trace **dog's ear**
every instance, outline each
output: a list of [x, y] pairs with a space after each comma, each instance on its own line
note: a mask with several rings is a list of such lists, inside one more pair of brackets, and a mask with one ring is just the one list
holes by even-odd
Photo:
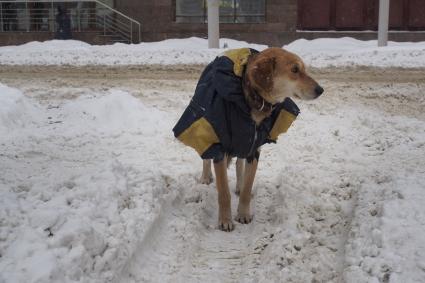
[[272, 91], [273, 85], [273, 76], [276, 64], [276, 58], [274, 57], [265, 57], [267, 58], [262, 58], [255, 61], [252, 70], [251, 77], [255, 84], [263, 90], [267, 92], [268, 92]]

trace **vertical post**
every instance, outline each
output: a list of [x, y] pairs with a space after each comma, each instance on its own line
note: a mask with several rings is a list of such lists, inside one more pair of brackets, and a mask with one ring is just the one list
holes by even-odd
[[81, 32], [81, 14], [80, 9], [81, 7], [79, 2], [77, 5], [77, 17], [78, 27], [78, 31]]
[[384, 46], [387, 46], [388, 36], [389, 16], [389, 0], [380, 0], [379, 5], [379, 16], [378, 37], [378, 46], [380, 47]]
[[234, 0], [233, 3], [232, 7], [233, 9], [233, 23], [236, 23], [237, 13], [236, 14], [237, 9], [236, 4], [236, 0]]
[[1, 24], [0, 29], [0, 31], [3, 32], [3, 8], [2, 10], [3, 3], [0, 3], [0, 26]]
[[106, 24], [105, 21], [106, 23], [105, 18], [105, 13], [103, 16], [103, 34], [106, 35]]
[[51, 13], [50, 11], [52, 22], [52, 26], [51, 30], [54, 34], [56, 32], [56, 28], [55, 26], [56, 22], [55, 24], [56, 21], [54, 9], [53, 0], [51, 0]]
[[133, 35], [133, 24], [131, 20], [130, 22], [130, 42], [132, 45], [133, 41], [132, 39]]
[[208, 47], [211, 48], [219, 48], [219, 1], [217, 0], [208, 0]]
[[25, 11], [26, 19], [26, 31], [29, 32], [30, 26], [30, 14], [28, 8], [28, 0], [26, 0], [25, 3], [25, 9], [26, 13]]

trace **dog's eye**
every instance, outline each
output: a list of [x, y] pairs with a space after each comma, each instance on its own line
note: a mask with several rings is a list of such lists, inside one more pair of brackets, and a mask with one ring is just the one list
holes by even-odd
[[299, 71], [299, 69], [297, 65], [294, 65], [291, 70], [293, 73], [298, 73]]

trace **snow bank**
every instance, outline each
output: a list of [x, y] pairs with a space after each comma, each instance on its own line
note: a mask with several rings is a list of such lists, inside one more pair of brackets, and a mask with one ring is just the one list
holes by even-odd
[[[60, 103], [53, 101], [47, 105], [41, 105], [18, 90], [0, 85], [0, 162], [1, 166], [0, 189], [0, 282], [111, 282], [131, 257], [139, 242], [150, 229], [153, 221], [175, 192], [168, 190], [166, 174], [161, 169], [161, 158], [157, 158], [158, 147], [166, 148], [171, 127], [171, 121], [165, 113], [147, 106], [126, 92], [115, 90], [101, 94], [95, 93]], [[26, 162], [33, 158], [37, 160], [33, 164]], [[138, 162], [131, 164], [128, 160], [133, 158]], [[122, 156], [130, 153], [123, 162]]]
[[72, 129], [79, 131], [95, 131], [101, 133], [110, 133], [131, 132], [138, 131], [139, 134], [151, 135], [158, 134], [160, 128], [164, 127], [164, 113], [152, 108], [147, 107], [138, 99], [121, 90], [110, 90], [107, 95], [94, 95], [82, 96], [75, 100], [64, 103], [61, 107], [60, 112], [56, 118], [58, 120], [62, 120], [67, 126], [68, 131], [72, 134]]
[[26, 96], [19, 90], [0, 84], [0, 132], [4, 135], [34, 127], [38, 128], [44, 126], [48, 123], [62, 123], [65, 125], [63, 134], [67, 133], [69, 135], [84, 132], [92, 132], [111, 134], [118, 134], [124, 132], [136, 132], [148, 135], [158, 134], [158, 126], [164, 126], [164, 114], [155, 109], [147, 107], [138, 99], [121, 90], [111, 90], [106, 94], [100, 96], [95, 94], [78, 97], [76, 100], [71, 100], [54, 107], [50, 106], [49, 113], [49, 117], [47, 117], [41, 106], [34, 100]]
[[32, 185], [2, 189], [0, 203], [0, 221], [2, 225], [0, 250], [2, 255], [0, 263], [0, 282], [72, 282], [77, 281], [106, 282], [115, 276], [127, 261], [138, 244], [138, 239], [148, 232], [152, 221], [159, 211], [167, 192], [165, 179], [156, 172], [147, 169], [140, 171], [131, 166], [126, 166], [115, 160], [93, 169], [76, 177], [65, 170], [53, 176], [51, 180], [32, 178]]
[[158, 194], [166, 194], [164, 180], [156, 173], [146, 171], [141, 173], [131, 167], [127, 167], [118, 162], [107, 164], [75, 178], [68, 176], [69, 180], [61, 180], [63, 176], [57, 175], [55, 180], [40, 180], [25, 188], [10, 188], [9, 192], [2, 190], [2, 197], [0, 201], [0, 211], [2, 226], [2, 239], [6, 240], [1, 245], [2, 258], [0, 268], [4, 282], [67, 282], [91, 279], [98, 282], [113, 277], [118, 269], [124, 264], [137, 244], [138, 236], [149, 230], [149, 226], [161, 204], [158, 200]]
[[394, 67], [425, 67], [425, 42], [411, 43], [413, 42], [389, 42], [387, 47], [377, 47], [377, 40], [363, 41], [352, 38], [345, 37], [343, 38], [324, 38], [311, 40], [300, 39], [282, 47], [301, 56], [306, 63], [311, 66], [320, 68], [334, 66], [340, 67], [355, 66]]
[[[18, 46], [10, 46], [0, 47], [0, 64], [11, 65], [101, 65], [135, 65], [158, 64], [166, 65], [185, 64], [207, 64], [226, 49], [208, 49], [208, 43], [206, 39], [193, 37], [184, 39], [170, 39], [158, 42], [152, 42], [129, 45], [120, 43], [104, 46], [97, 46], [73, 40], [63, 41], [55, 40], [43, 42], [32, 42]], [[389, 46], [378, 48], [376, 40], [363, 41], [345, 37], [346, 38], [326, 38], [311, 40], [299, 39], [283, 47], [298, 54], [310, 65], [314, 67], [344, 66], [406, 67], [425, 67], [425, 42], [414, 43], [406, 42], [389, 42]], [[250, 47], [261, 51], [268, 47], [264, 45], [250, 44], [246, 42], [222, 38], [220, 42], [220, 48], [226, 44], [228, 48]]]
[[[171, 65], [178, 64], [207, 64], [226, 49], [208, 49], [208, 40], [199, 38], [193, 37], [185, 39], [170, 39], [158, 42], [134, 44], [130, 45], [119, 43], [112, 45], [101, 46], [91, 45], [78, 41], [72, 40], [64, 41], [54, 40], [43, 42], [33, 42], [18, 46], [12, 46], [0, 47], [0, 64], [13, 65], [75, 65], [79, 66], [84, 65], [134, 65], [157, 64]], [[250, 44], [246, 42], [222, 38], [219, 43], [222, 48], [226, 43], [229, 48], [234, 48], [249, 47], [260, 50], [264, 49], [268, 46], [255, 44]]]

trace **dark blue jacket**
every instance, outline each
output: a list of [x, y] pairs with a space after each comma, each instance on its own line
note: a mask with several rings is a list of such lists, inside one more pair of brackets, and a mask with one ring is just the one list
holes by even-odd
[[299, 113], [299, 109], [293, 101], [288, 98], [282, 103], [276, 105], [270, 116], [257, 125], [250, 115], [251, 110], [246, 101], [242, 87], [242, 77], [249, 56], [259, 52], [253, 49], [244, 48], [227, 51], [223, 56], [218, 57], [205, 68], [197, 85], [194, 96], [173, 130], [176, 137], [185, 144], [195, 149], [203, 159], [221, 160], [225, 154], [242, 158], [253, 158], [258, 148], [266, 143], [275, 142], [279, 134], [286, 132]]

